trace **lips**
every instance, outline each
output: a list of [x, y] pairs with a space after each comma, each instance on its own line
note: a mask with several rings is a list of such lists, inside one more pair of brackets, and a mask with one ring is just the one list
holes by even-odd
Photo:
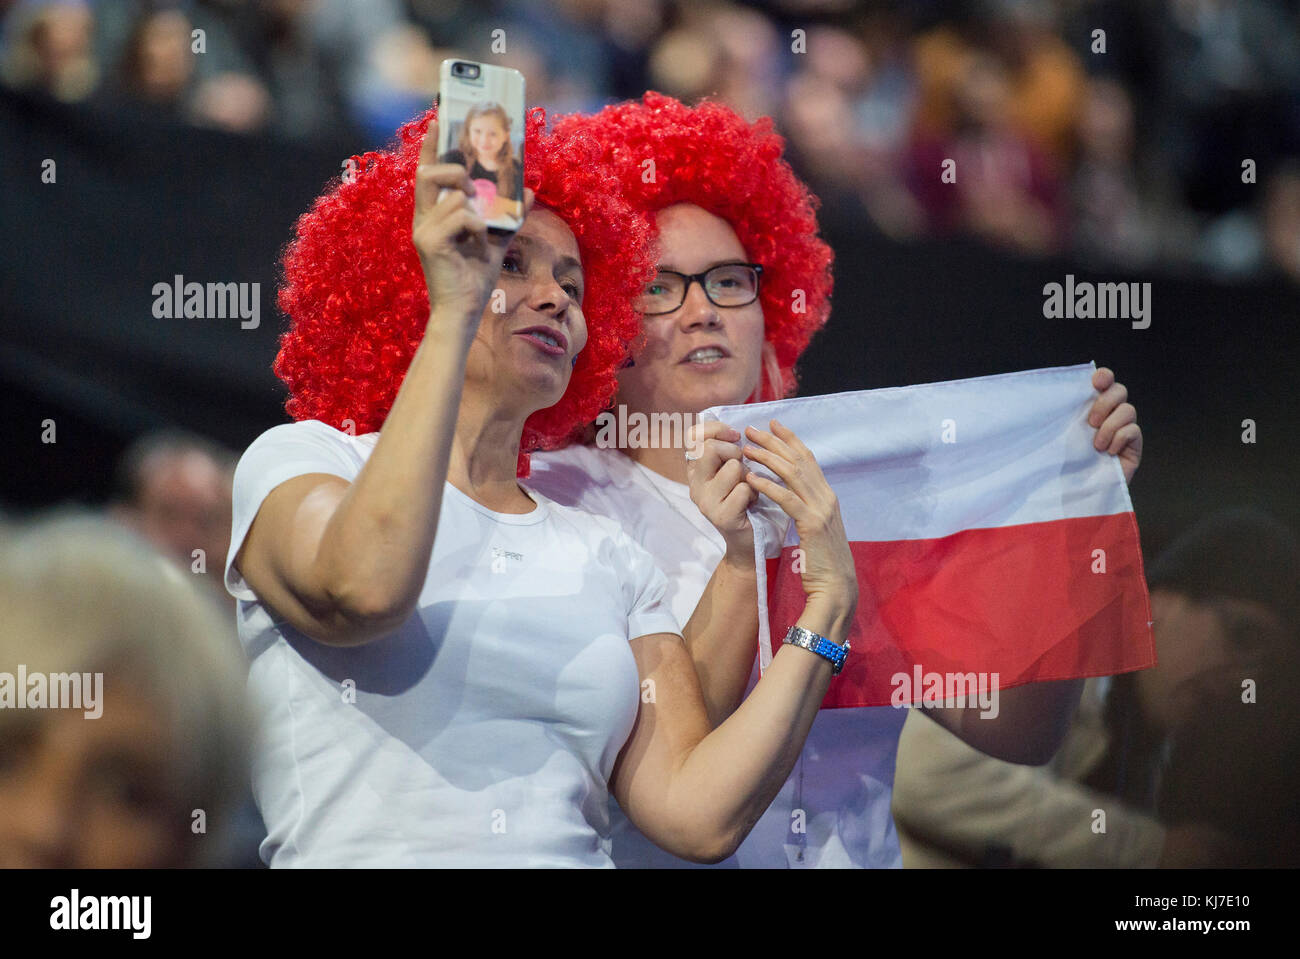
[[719, 345], [706, 345], [694, 348], [683, 357], [679, 364], [683, 364], [703, 366], [711, 365], [731, 356], [725, 348]]
[[515, 335], [521, 336], [527, 339], [542, 351], [553, 356], [564, 356], [569, 348], [567, 338], [563, 332], [553, 327], [545, 326], [536, 326], [516, 331]]

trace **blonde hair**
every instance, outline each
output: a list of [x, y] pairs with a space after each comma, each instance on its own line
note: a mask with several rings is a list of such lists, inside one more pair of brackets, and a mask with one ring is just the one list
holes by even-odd
[[[13, 672], [19, 663], [38, 673], [102, 672], [113, 687], [123, 686], [153, 702], [167, 718], [171, 741], [160, 746], [170, 749], [185, 820], [193, 809], [204, 809], [207, 832], [201, 848], [188, 851], [190, 860], [222, 860], [231, 819], [246, 795], [248, 749], [253, 722], [244, 700], [245, 670], [232, 623], [225, 623], [214, 601], [180, 571], [133, 534], [104, 519], [79, 511], [60, 513], [20, 525], [0, 527], [0, 670]], [[0, 713], [0, 735], [10, 718]]]

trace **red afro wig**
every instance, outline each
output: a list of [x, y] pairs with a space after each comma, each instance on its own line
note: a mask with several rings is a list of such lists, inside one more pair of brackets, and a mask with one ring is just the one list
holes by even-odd
[[832, 250], [818, 237], [817, 200], [782, 157], [784, 142], [768, 117], [751, 124], [725, 105], [708, 100], [692, 108], [671, 97], [648, 91], [641, 100], [610, 105], [592, 116], [570, 115], [552, 118], [555, 133], [569, 137], [590, 137], [600, 145], [602, 162], [617, 176], [628, 200], [640, 211], [650, 215], [675, 203], [689, 202], [729, 222], [749, 256], [764, 267], [760, 298], [766, 323], [765, 338], [772, 348], [779, 371], [766, 371], [759, 399], [776, 399], [792, 394], [796, 384], [794, 366], [815, 332], [825, 324], [830, 312]]
[[[429, 309], [426, 281], [411, 237], [415, 175], [421, 142], [437, 111], [432, 109], [401, 127], [390, 149], [354, 157], [355, 175], [329, 189], [297, 223], [296, 236], [285, 251], [278, 305], [291, 321], [272, 369], [290, 389], [285, 410], [296, 420], [315, 419], [341, 430], [364, 434], [381, 429], [425, 330]], [[543, 111], [535, 108], [526, 119], [525, 184], [536, 192], [536, 203], [556, 213], [574, 233], [583, 263], [588, 339], [560, 402], [527, 418], [521, 442], [519, 476], [528, 474], [528, 451], [561, 445], [612, 402], [617, 386], [615, 373], [642, 328], [631, 304], [655, 271], [650, 249], [650, 219], [623, 201], [620, 184], [602, 164], [597, 145], [589, 138], [545, 133]]]

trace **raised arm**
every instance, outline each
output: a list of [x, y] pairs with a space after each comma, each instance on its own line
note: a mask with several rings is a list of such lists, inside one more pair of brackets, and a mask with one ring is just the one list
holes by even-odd
[[[830, 661], [807, 650], [781, 647], [759, 685], [730, 717], [713, 730], [691, 656], [678, 636], [660, 634], [637, 638], [632, 644], [644, 691], [636, 723], [610, 780], [615, 797], [634, 824], [659, 846], [683, 858], [707, 862], [717, 861], [733, 853], [776, 795], [792, 769], [833, 676]], [[750, 429], [750, 439], [762, 445], [745, 452], [784, 480], [785, 487], [751, 474], [746, 481], [778, 503], [796, 521], [802, 541], [811, 544], [804, 584], [808, 602], [797, 624], [840, 645], [847, 637], [857, 603], [857, 585], [838, 504], [807, 449], [790, 432], [773, 423], [774, 435]]]
[[422, 145], [416, 176], [412, 235], [424, 272], [431, 306], [427, 327], [372, 454], [353, 483], [323, 474], [302, 475], [277, 486], [264, 501], [235, 560], [239, 570], [258, 596], [304, 633], [328, 645], [352, 646], [372, 641], [397, 628], [414, 609], [425, 578], [435, 536], [464, 377], [466, 357], [503, 258], [506, 240], [491, 236], [467, 200], [475, 190], [463, 166], [434, 163], [437, 126], [431, 123]]

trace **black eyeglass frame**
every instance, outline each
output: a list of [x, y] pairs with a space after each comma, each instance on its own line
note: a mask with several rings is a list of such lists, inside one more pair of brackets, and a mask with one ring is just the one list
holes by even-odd
[[[719, 308], [736, 308], [749, 305], [756, 301], [760, 294], [763, 269], [760, 263], [720, 263], [701, 273], [690, 275], [671, 270], [658, 270], [657, 275], [670, 274], [685, 280], [682, 290], [682, 296], [678, 304], [670, 309], [651, 312], [644, 310], [638, 311], [647, 316], [657, 316], [669, 314], [681, 308], [693, 282], [698, 282], [710, 303]], [[726, 304], [719, 304], [712, 298], [705, 280], [710, 273], [729, 267], [745, 267], [753, 270], [755, 274], [754, 297], [744, 303]]]

